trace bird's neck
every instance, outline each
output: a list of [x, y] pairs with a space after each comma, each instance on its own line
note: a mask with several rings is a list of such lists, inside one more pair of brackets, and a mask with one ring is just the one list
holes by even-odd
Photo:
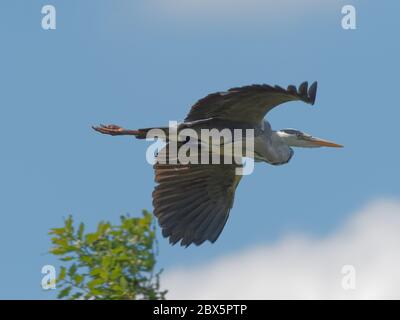
[[286, 163], [290, 160], [293, 155], [293, 150], [289, 146], [285, 140], [279, 135], [278, 131], [271, 131], [270, 135], [266, 140], [267, 142], [265, 146], [265, 150], [264, 147], [262, 151], [265, 161], [271, 164], [277, 165]]

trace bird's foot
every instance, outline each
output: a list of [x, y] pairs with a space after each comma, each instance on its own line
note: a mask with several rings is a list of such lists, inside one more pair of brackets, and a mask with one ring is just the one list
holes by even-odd
[[126, 130], [116, 125], [102, 125], [102, 124], [99, 126], [94, 126], [92, 127], [94, 130], [103, 134], [114, 135], [112, 136], [124, 134], [125, 131]]

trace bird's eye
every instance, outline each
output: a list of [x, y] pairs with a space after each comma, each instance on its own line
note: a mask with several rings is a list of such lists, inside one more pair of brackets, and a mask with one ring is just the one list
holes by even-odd
[[301, 133], [297, 133], [296, 136], [297, 138], [301, 138], [302, 136], [302, 134]]

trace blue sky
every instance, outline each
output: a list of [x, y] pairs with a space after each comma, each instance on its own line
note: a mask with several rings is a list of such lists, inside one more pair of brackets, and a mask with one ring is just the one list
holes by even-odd
[[[5, 0], [0, 2], [0, 113], [2, 121], [0, 128], [0, 195], [2, 260], [0, 266], [0, 298], [54, 298], [56, 293], [43, 291], [40, 286], [42, 265], [58, 264], [55, 258], [46, 253], [50, 246], [47, 230], [60, 225], [68, 214], [92, 227], [100, 220], [118, 221], [119, 214], [139, 215], [142, 208], [152, 209], [153, 170], [144, 157], [148, 142], [102, 136], [92, 131], [89, 126], [100, 123], [114, 123], [131, 128], [165, 125], [170, 120], [182, 120], [193, 102], [209, 93], [252, 83], [266, 83], [284, 85], [319, 80], [319, 90], [315, 107], [292, 102], [267, 115], [274, 129], [293, 127], [345, 145], [344, 149], [297, 150], [289, 165], [275, 167], [258, 163], [254, 174], [243, 179], [237, 190], [236, 202], [224, 231], [216, 243], [186, 249], [171, 246], [160, 236], [159, 265], [166, 269], [194, 265], [258, 244], [275, 243], [285, 234], [302, 232], [319, 238], [334, 231], [356, 210], [374, 198], [399, 198], [398, 167], [400, 161], [398, 122], [400, 111], [397, 100], [400, 47], [398, 40], [400, 3], [392, 1], [327, 1], [322, 4], [312, 0], [273, 2], [235, 1], [233, 5], [215, 5], [209, 0], [192, 8], [176, 0], [160, 1], [62, 0], [40, 1]], [[45, 31], [41, 28], [41, 7], [50, 3], [57, 8], [57, 30]], [[357, 30], [341, 29], [341, 9], [344, 4], [353, 4], [357, 10]]]

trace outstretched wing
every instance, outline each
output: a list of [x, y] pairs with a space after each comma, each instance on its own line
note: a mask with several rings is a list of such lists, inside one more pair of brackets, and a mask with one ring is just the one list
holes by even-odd
[[[153, 192], [153, 200], [154, 212], [162, 229], [163, 237], [169, 237], [170, 243], [174, 244], [180, 241], [182, 246], [188, 246], [193, 243], [199, 245], [206, 241], [215, 242], [223, 229], [234, 201], [235, 190], [242, 176], [236, 174], [236, 168], [242, 167], [235, 164], [173, 164], [165, 160], [166, 164], [156, 163], [154, 167], [155, 171], [155, 180], [158, 184]], [[164, 158], [167, 148], [163, 148], [156, 159]]]
[[268, 112], [273, 108], [281, 104], [286, 102], [299, 100], [311, 104], [315, 103], [317, 88], [317, 82], [314, 82], [308, 89], [308, 83], [304, 82], [297, 88], [291, 84], [285, 89], [278, 86], [262, 85], [253, 85], [229, 89], [227, 92], [219, 92], [211, 94], [200, 100], [192, 107], [185, 121], [193, 121], [202, 119], [215, 118], [259, 124]]

